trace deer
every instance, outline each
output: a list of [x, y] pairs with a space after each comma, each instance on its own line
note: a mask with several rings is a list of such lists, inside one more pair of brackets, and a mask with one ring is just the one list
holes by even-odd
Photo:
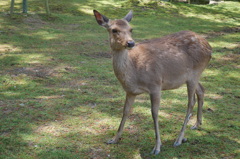
[[195, 124], [191, 129], [197, 129], [202, 123], [202, 110], [204, 99], [204, 88], [199, 82], [201, 74], [207, 66], [211, 58], [212, 49], [208, 41], [196, 33], [191, 31], [182, 31], [159, 38], [146, 40], [137, 44], [135, 42], [132, 37], [132, 32], [133, 30], [129, 23], [132, 19], [133, 15], [132, 9], [123, 19], [118, 19], [112, 20], [95, 10], [93, 10], [94, 15], [96, 20], [99, 25], [107, 29], [108, 33], [112, 56], [112, 62], [115, 75], [121, 84], [126, 93], [126, 95], [122, 118], [116, 134], [107, 144], [113, 144], [118, 143], [122, 135], [125, 123], [132, 109], [132, 106], [137, 95], [144, 93], [148, 93], [150, 95], [151, 107], [151, 112], [153, 120], [155, 133], [155, 145], [151, 153], [155, 155], [159, 154], [162, 145], [160, 137], [158, 118], [158, 114], [160, 103], [161, 91], [176, 89], [186, 83], [187, 89], [188, 103], [186, 115], [180, 132], [173, 146], [175, 147], [180, 145], [187, 140], [184, 136], [186, 128], [192, 114], [193, 108], [196, 102], [195, 95], [197, 96], [197, 101], [198, 105], [197, 112], [197, 119]]

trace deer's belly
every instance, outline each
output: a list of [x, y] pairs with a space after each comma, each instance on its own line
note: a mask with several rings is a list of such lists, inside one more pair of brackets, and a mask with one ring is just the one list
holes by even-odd
[[138, 85], [135, 83], [122, 83], [122, 86], [124, 90], [128, 93], [135, 94], [133, 95], [138, 95], [144, 93], [148, 92], [146, 93], [150, 92], [149, 91], [147, 87], [143, 87], [139, 85]]
[[178, 88], [187, 82], [187, 76], [183, 75], [181, 76], [177, 76], [176, 78], [166, 79], [162, 81], [162, 90], [167, 90], [176, 89]]

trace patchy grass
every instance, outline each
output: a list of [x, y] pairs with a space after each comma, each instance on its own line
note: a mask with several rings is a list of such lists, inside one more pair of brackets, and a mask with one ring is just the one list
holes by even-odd
[[[39, 1], [29, 1], [29, 15], [16, 14], [10, 18], [6, 13], [9, 7], [9, 2], [1, 1], [0, 32], [0, 109], [1, 114], [0, 125], [0, 158], [111, 158], [229, 158], [239, 158], [239, 149], [240, 145], [239, 134], [239, 116], [240, 90], [239, 85], [240, 43], [239, 2], [228, 2], [217, 5], [192, 5], [177, 3], [160, 3], [156, 5], [135, 6], [121, 7], [126, 5], [126, 1], [114, 0], [108, 1], [100, 0], [96, 2], [92, 0], [84, 1], [71, 0], [67, 1], [51, 1], [52, 16], [47, 18], [44, 14], [44, 4]], [[114, 136], [120, 122], [125, 94], [115, 77], [112, 69], [110, 52], [107, 33], [97, 25], [92, 14], [92, 9], [96, 9], [111, 18], [122, 18], [130, 9], [134, 10], [134, 18], [132, 22], [134, 29], [134, 38], [138, 41], [150, 38], [154, 38], [182, 30], [192, 30], [206, 37], [213, 47], [213, 57], [201, 80], [206, 90], [203, 125], [201, 129], [193, 131], [186, 130], [187, 143], [173, 149], [172, 145], [178, 134], [185, 115], [187, 100], [186, 86], [182, 86], [179, 90], [165, 91], [162, 98], [160, 112], [160, 124], [162, 141], [164, 146], [159, 156], [153, 156], [149, 154], [154, 145], [154, 133], [150, 109], [149, 97], [145, 95], [139, 96], [134, 105], [134, 111], [127, 121], [121, 143], [114, 145], [106, 145], [105, 141]], [[20, 12], [21, 1], [16, 0], [16, 13]]]

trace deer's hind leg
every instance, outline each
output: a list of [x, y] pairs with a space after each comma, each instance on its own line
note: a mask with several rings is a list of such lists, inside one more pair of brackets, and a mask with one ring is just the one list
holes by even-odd
[[190, 118], [192, 115], [193, 105], [194, 107], [195, 101], [195, 95], [198, 82], [194, 81], [188, 81], [187, 83], [188, 99], [188, 107], [186, 115], [184, 122], [184, 123], [181, 130], [179, 135], [174, 144], [175, 147], [181, 145], [183, 141], [187, 141], [186, 140], [184, 137], [184, 132], [186, 128], [188, 121], [189, 123]]
[[196, 89], [197, 100], [198, 104], [197, 116], [197, 120], [194, 126], [191, 127], [191, 129], [197, 129], [201, 124], [202, 126], [202, 109], [204, 101], [203, 98], [204, 100], [204, 88], [199, 82]]

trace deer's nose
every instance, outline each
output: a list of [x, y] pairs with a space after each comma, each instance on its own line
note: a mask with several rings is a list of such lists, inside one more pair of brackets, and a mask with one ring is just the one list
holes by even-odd
[[128, 41], [127, 43], [127, 47], [130, 48], [134, 47], [135, 46], [135, 42], [133, 41]]

